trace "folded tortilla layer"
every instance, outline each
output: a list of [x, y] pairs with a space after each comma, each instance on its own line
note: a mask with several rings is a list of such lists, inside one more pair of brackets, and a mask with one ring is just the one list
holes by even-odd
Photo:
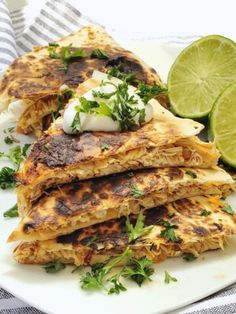
[[173, 168], [146, 169], [99, 178], [69, 184], [45, 191], [45, 194], [34, 204], [32, 208], [21, 221], [18, 227], [9, 237], [9, 241], [22, 240], [29, 241], [50, 239], [60, 235], [67, 234], [84, 227], [115, 218], [135, 213], [179, 199], [199, 195], [220, 194], [228, 192], [234, 182], [230, 175], [220, 168], [210, 169]]
[[[159, 262], [169, 257], [173, 257], [180, 256], [185, 253], [190, 253], [196, 256], [205, 251], [221, 248], [227, 243], [229, 237], [236, 234], [236, 215], [230, 215], [223, 210], [227, 204], [219, 198], [220, 196], [214, 197], [198, 196], [179, 200], [164, 206], [150, 209], [145, 212], [145, 226], [154, 225], [150, 232], [129, 245], [132, 250], [135, 257], [140, 257], [145, 256], [155, 262]], [[54, 261], [60, 261], [66, 264], [87, 265], [103, 262], [123, 251], [128, 246], [128, 236], [125, 230], [125, 217], [118, 218], [82, 229], [74, 231], [73, 233], [59, 237], [55, 239], [45, 241], [25, 242], [18, 245], [14, 252], [14, 256], [19, 263], [30, 264], [43, 264]], [[166, 228], [159, 222], [163, 220], [167, 221], [176, 226], [174, 229], [176, 241], [169, 240], [160, 234]], [[135, 224], [136, 216], [130, 216], [131, 223]]]
[[[26, 133], [35, 132], [38, 134], [42, 131], [45, 117], [49, 116], [58, 109], [58, 102], [57, 95], [61, 94], [60, 87], [65, 84], [71, 89], [75, 90], [79, 84], [91, 77], [93, 71], [96, 70], [106, 72], [108, 68], [122, 63], [126, 72], [131, 71], [135, 72], [137, 79], [151, 85], [156, 84], [164, 86], [155, 70], [147, 65], [137, 56], [131, 52], [123, 48], [108, 35], [102, 27], [94, 25], [90, 25], [79, 30], [79, 31], [58, 40], [57, 43], [61, 46], [67, 46], [71, 44], [73, 48], [83, 48], [88, 57], [79, 58], [75, 58], [69, 62], [68, 69], [65, 69], [61, 60], [49, 57], [48, 47], [37, 47], [32, 51], [16, 59], [8, 68], [3, 78], [0, 82], [0, 111], [5, 110], [12, 101], [21, 99], [24, 109], [18, 121], [18, 131]], [[91, 52], [96, 49], [101, 49], [108, 55], [108, 59], [95, 58], [91, 58]], [[159, 99], [164, 105], [168, 103], [167, 98], [161, 94]]]

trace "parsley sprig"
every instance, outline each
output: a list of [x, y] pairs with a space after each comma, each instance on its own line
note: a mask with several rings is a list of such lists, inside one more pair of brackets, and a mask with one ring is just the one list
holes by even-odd
[[59, 44], [55, 43], [50, 43], [48, 46], [49, 56], [50, 58], [59, 59], [60, 59], [63, 64], [63, 69], [66, 70], [67, 70], [70, 62], [78, 58], [86, 57], [87, 55], [83, 48], [73, 48], [71, 43], [67, 46], [59, 46]]
[[[87, 273], [81, 277], [81, 287], [84, 289], [98, 289], [105, 290], [109, 294], [118, 294], [123, 291], [127, 290], [121, 281], [122, 277], [131, 279], [141, 286], [143, 282], [147, 280], [151, 281], [151, 276], [154, 272], [154, 270], [151, 266], [152, 262], [145, 256], [138, 259], [133, 257], [132, 256], [132, 249], [128, 246], [121, 254], [115, 257], [110, 259], [106, 264], [96, 264], [91, 267], [91, 271]], [[129, 218], [127, 218], [126, 223], [126, 231], [128, 235], [128, 242], [131, 244], [138, 238], [146, 234], [150, 231], [153, 226], [144, 227], [144, 215], [140, 213], [136, 221], [136, 225], [132, 225]], [[120, 264], [127, 264], [123, 267], [121, 269], [117, 268]]]
[[130, 219], [131, 218], [127, 217], [126, 222], [126, 231], [128, 234], [128, 241], [129, 243], [133, 243], [136, 239], [149, 233], [153, 227], [153, 225], [145, 227], [144, 225], [144, 221], [145, 217], [143, 214], [144, 213], [139, 213], [135, 225], [131, 224]]
[[154, 272], [154, 269], [150, 266], [152, 266], [152, 262], [148, 259], [146, 257], [142, 257], [139, 259], [132, 259], [130, 262], [130, 266], [126, 266], [123, 270], [122, 272], [122, 276], [126, 278], [130, 278], [135, 281], [138, 285], [139, 286], [141, 286], [144, 281], [147, 280], [151, 281], [151, 276]]
[[10, 148], [9, 153], [0, 153], [0, 157], [4, 157], [8, 159], [15, 165], [18, 170], [19, 168], [21, 163], [24, 159], [25, 155], [26, 155], [27, 147], [28, 144], [25, 144], [23, 148], [21, 149], [22, 148], [18, 145], [12, 148]]

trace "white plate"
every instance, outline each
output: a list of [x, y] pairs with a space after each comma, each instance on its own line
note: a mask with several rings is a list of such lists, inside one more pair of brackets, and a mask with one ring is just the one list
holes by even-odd
[[[227, 248], [223, 251], [217, 251], [205, 253], [197, 260], [191, 263], [187, 263], [180, 258], [174, 258], [157, 265], [155, 274], [152, 282], [145, 284], [140, 288], [130, 282], [128, 291], [118, 296], [110, 296], [100, 293], [87, 293], [79, 288], [79, 274], [71, 274], [71, 266], [57, 274], [48, 274], [39, 266], [32, 266], [18, 265], [11, 256], [14, 245], [5, 244], [7, 237], [17, 223], [17, 219], [3, 219], [1, 213], [0, 220], [0, 228], [1, 232], [0, 243], [0, 285], [19, 298], [45, 312], [61, 314], [70, 313], [82, 313], [93, 314], [96, 310], [96, 314], [122, 314], [134, 313], [138, 314], [161, 313], [173, 310], [198, 300], [236, 281], [235, 267], [236, 263], [236, 239], [232, 240]], [[157, 68], [163, 79], [167, 77], [168, 70], [174, 58], [178, 52], [175, 48], [160, 46], [149, 42], [149, 44], [132, 44], [127, 46], [138, 53], [152, 66]], [[8, 191], [0, 191], [1, 212], [3, 212], [15, 203], [15, 195]], [[164, 284], [164, 273], [165, 269], [179, 281], [168, 285]], [[230, 197], [230, 204], [236, 208], [236, 195]], [[0, 151], [5, 150], [6, 146], [0, 142]], [[7, 126], [2, 122], [0, 126], [0, 132]], [[24, 142], [28, 142], [27, 137], [23, 137]], [[0, 133], [2, 140], [4, 134]]]

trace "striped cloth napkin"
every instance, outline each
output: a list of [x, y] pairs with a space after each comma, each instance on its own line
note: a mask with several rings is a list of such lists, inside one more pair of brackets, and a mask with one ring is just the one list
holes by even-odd
[[[16, 57], [32, 49], [32, 46], [42, 45], [46, 45], [51, 42], [80, 28], [92, 22], [89, 18], [81, 14], [79, 10], [63, 0], [51, 0], [47, 1], [34, 21], [30, 26], [27, 27], [23, 9], [11, 12], [9, 11], [5, 0], [0, 0], [0, 70], [4, 70]], [[184, 308], [172, 313], [191, 314], [221, 314], [236, 313], [236, 284], [211, 296]], [[4, 290], [0, 288], [0, 314], [42, 314], [42, 312], [26, 304]], [[151, 38], [163, 42], [183, 46], [201, 36], [180, 37], [166, 36], [167, 37]], [[135, 34], [133, 39], [151, 39], [141, 37]]]

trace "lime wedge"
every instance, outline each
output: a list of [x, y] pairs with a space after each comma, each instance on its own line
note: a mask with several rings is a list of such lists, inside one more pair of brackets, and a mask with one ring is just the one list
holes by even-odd
[[172, 66], [168, 76], [168, 89], [170, 101], [173, 109], [179, 116], [190, 118], [199, 118], [207, 116], [211, 110], [214, 102], [218, 95], [229, 85], [236, 81], [236, 44], [229, 39], [218, 35], [211, 35], [196, 41], [182, 51]]
[[222, 156], [222, 159], [228, 164], [233, 167], [236, 167], [236, 82], [227, 88], [217, 99], [213, 107], [212, 111], [210, 115], [210, 131]]

